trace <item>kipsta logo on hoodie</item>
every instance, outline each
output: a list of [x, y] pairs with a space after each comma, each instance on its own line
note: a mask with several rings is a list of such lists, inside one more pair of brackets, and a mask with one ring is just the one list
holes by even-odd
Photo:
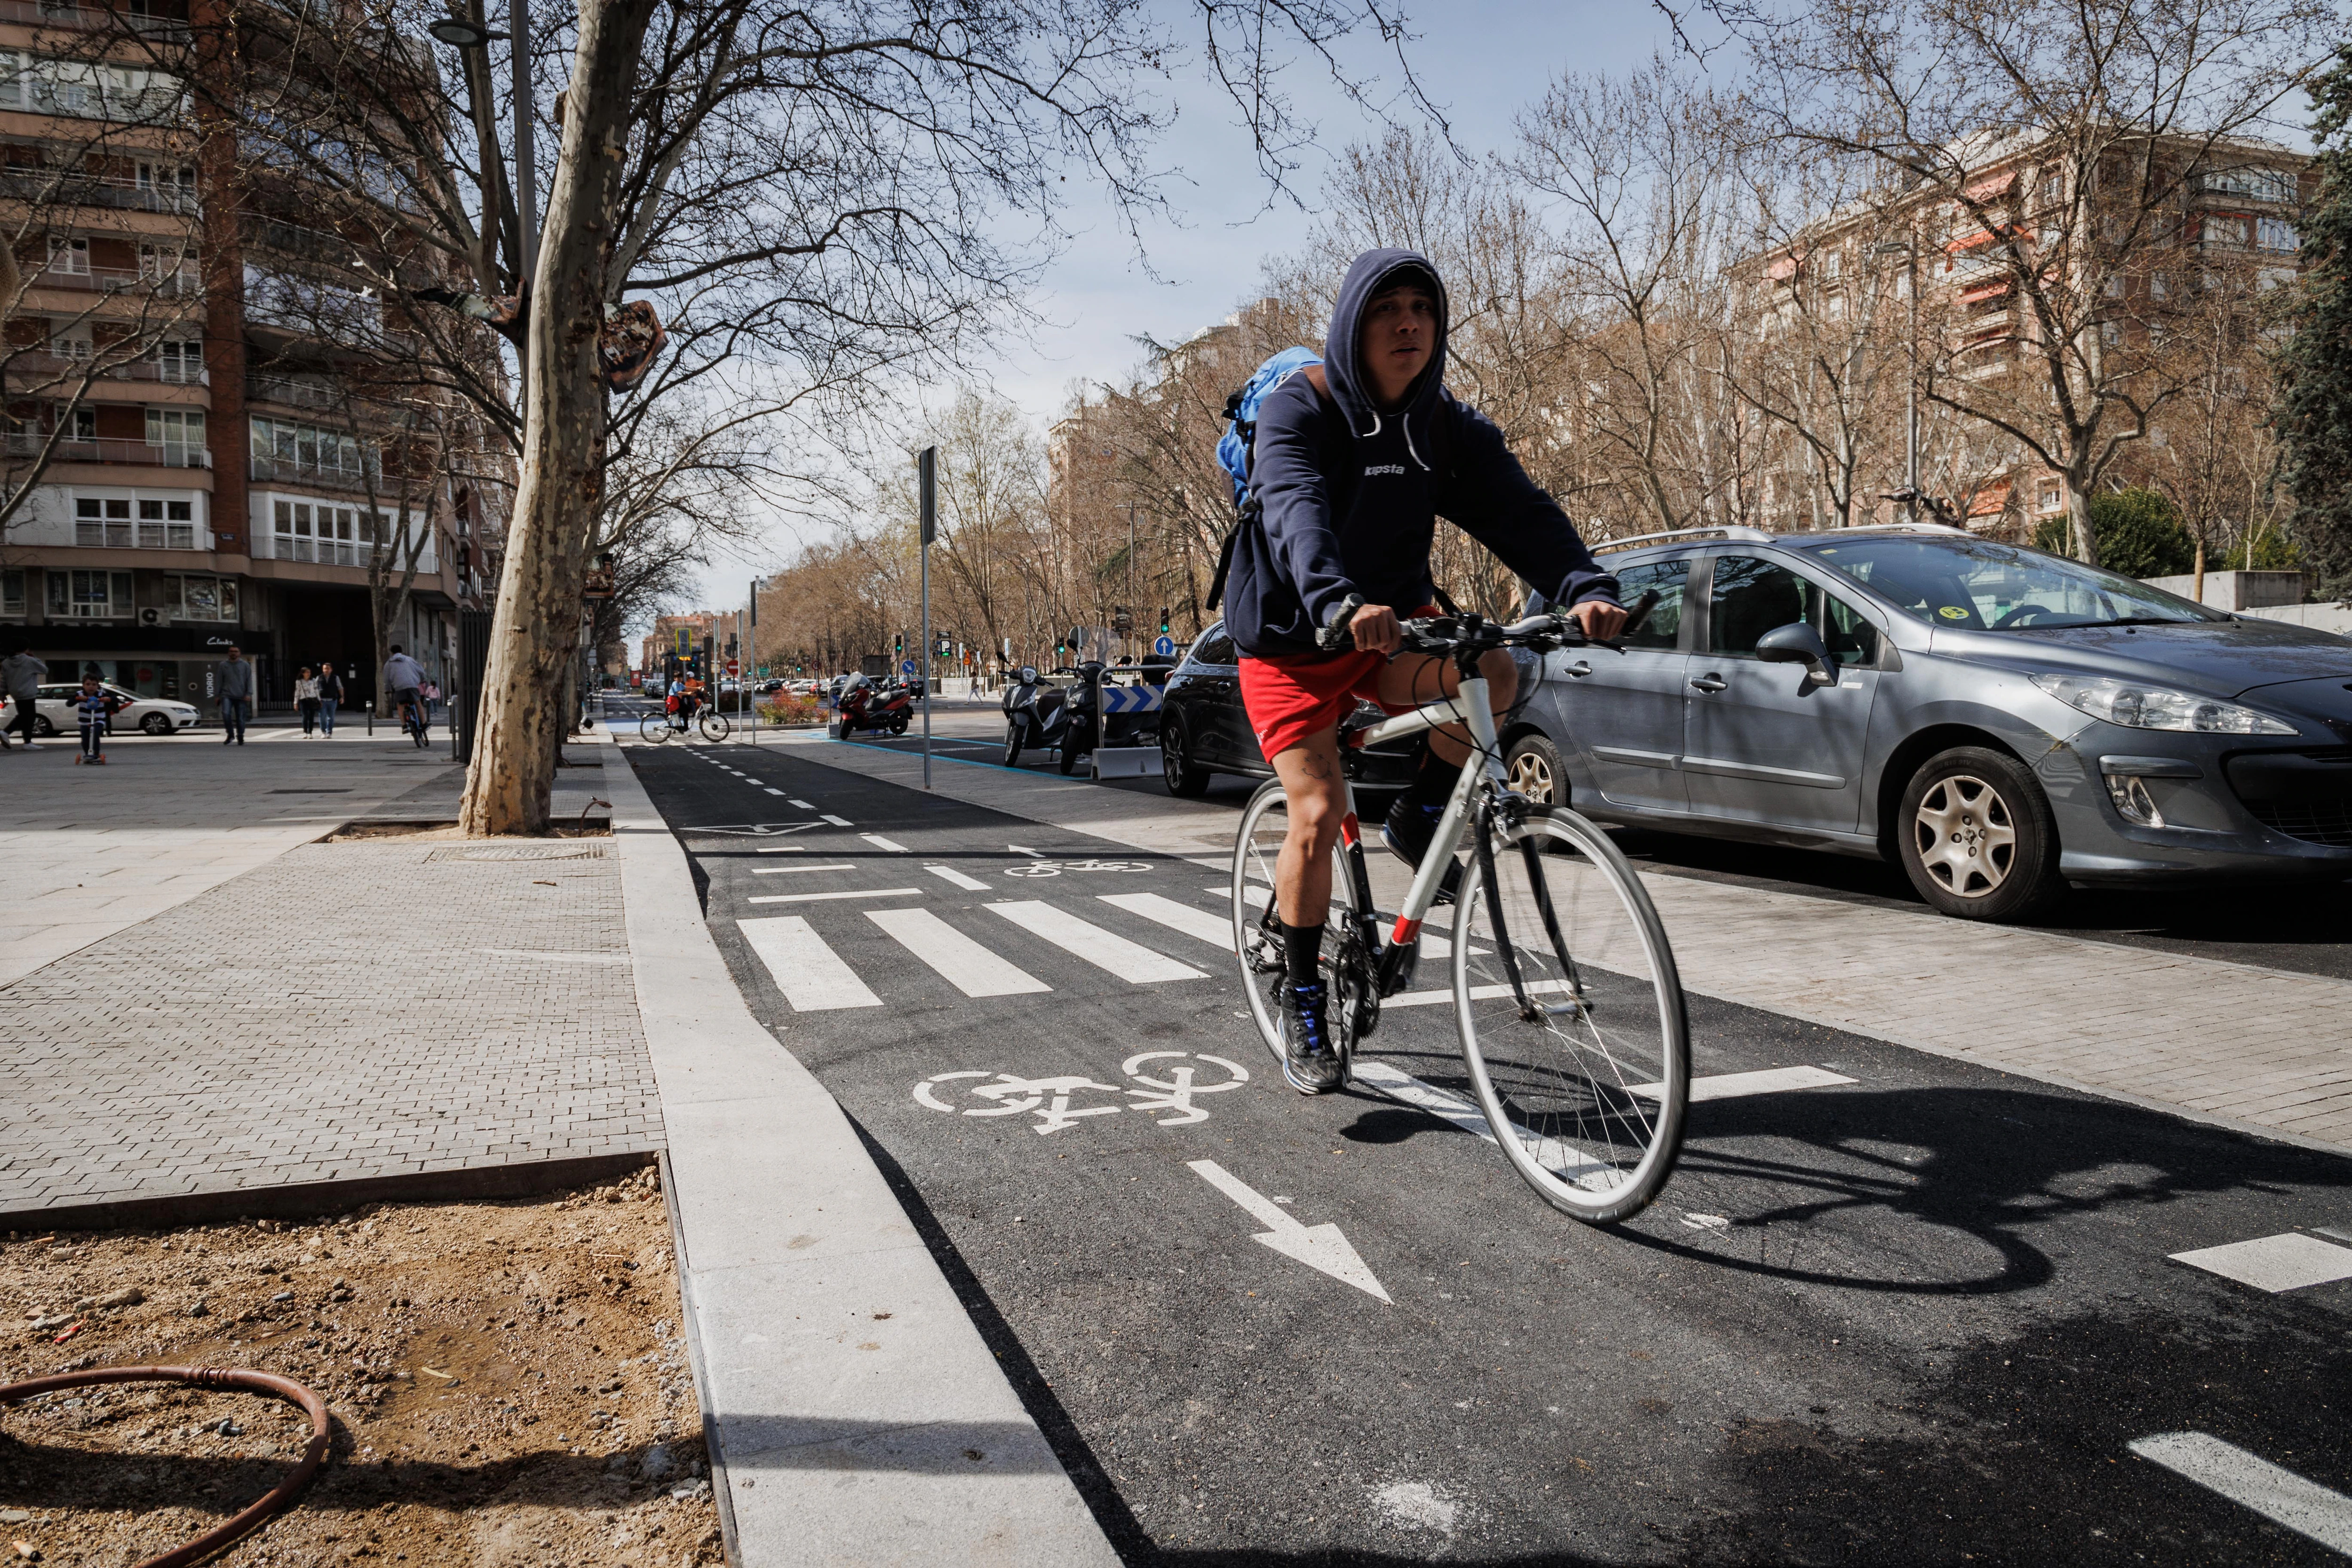
[[1404, 466], [1400, 464], [1369, 466], [1363, 471], [1363, 476], [1367, 478], [1387, 475], [1391, 476], [1402, 476], [1407, 471]]

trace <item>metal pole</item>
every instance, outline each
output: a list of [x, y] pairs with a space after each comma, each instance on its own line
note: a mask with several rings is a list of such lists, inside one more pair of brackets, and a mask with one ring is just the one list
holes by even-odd
[[[758, 581], [755, 577], [749, 584], [746, 617], [747, 637], [745, 645], [747, 667], [756, 668], [751, 657], [753, 652], [756, 640], [756, 595]], [[756, 747], [758, 741], [759, 710], [755, 694], [751, 710], [751, 743]]]
[[510, 49], [517, 170], [515, 185], [522, 252], [522, 274], [517, 292], [528, 293], [534, 279], [539, 238], [536, 200], [535, 106], [530, 67], [530, 21], [529, 0], [509, 0]]
[[1907, 277], [1909, 331], [1909, 374], [1906, 385], [1906, 521], [1916, 524], [1918, 518], [1919, 479], [1918, 421], [1917, 413], [1918, 252], [1916, 235], [1908, 250]]
[[923, 708], [923, 785], [927, 791], [932, 787], [931, 772], [932, 757], [930, 628], [928, 570], [928, 552], [936, 533], [936, 447], [926, 447], [919, 455], [919, 542], [922, 668], [924, 672]]

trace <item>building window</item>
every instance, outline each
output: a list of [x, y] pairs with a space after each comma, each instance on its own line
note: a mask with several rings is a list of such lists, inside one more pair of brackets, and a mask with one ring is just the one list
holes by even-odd
[[2296, 179], [2292, 172], [2265, 168], [2244, 167], [2232, 169], [2206, 171], [2198, 177], [2198, 188], [2204, 193], [2242, 195], [2267, 202], [2288, 203], [2296, 199]]
[[175, 619], [234, 623], [239, 619], [237, 584], [235, 579], [205, 575], [172, 575], [166, 577], [166, 586]]
[[[277, 558], [352, 566], [368, 565], [373, 542], [380, 536], [391, 542], [394, 531], [389, 518], [378, 513], [373, 525], [366, 510], [319, 502], [278, 500], [273, 503], [273, 535]], [[394, 564], [403, 563], [395, 553]]]
[[185, 164], [142, 162], [136, 165], [136, 186], [157, 211], [192, 211], [195, 205], [195, 170]]
[[0, 616], [21, 618], [26, 615], [25, 571], [16, 569], [0, 570]]
[[145, 411], [147, 446], [163, 447], [162, 461], [168, 467], [204, 467], [205, 417], [204, 410], [150, 406]]
[[2263, 217], [2256, 221], [2256, 247], [2264, 251], [2282, 254], [2294, 253], [2298, 248], [2299, 241], [2294, 224], [2284, 218]]
[[253, 477], [267, 479], [318, 478], [357, 484], [378, 472], [378, 454], [370, 448], [364, 454], [358, 439], [330, 429], [257, 416], [252, 421]]
[[54, 331], [49, 343], [49, 353], [58, 359], [75, 362], [88, 361], [94, 356], [94, 343], [88, 322], [60, 324]]
[[194, 500], [131, 495], [78, 495], [74, 498], [77, 545], [190, 550], [197, 548], [193, 513]]
[[186, 384], [202, 383], [204, 376], [203, 345], [199, 340], [161, 342], [156, 345], [155, 357], [160, 366], [159, 379], [164, 383]]
[[52, 616], [100, 619], [128, 618], [131, 612], [132, 576], [131, 573], [77, 569], [68, 571], [50, 570], [45, 574], [48, 586], [48, 612]]
[[89, 243], [88, 238], [51, 236], [47, 242], [47, 270], [57, 273], [74, 276], [87, 276], [90, 273]]

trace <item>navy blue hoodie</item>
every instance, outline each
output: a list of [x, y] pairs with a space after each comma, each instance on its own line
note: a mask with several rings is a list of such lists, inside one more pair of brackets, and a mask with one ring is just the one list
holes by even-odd
[[[1528, 479], [1492, 422], [1457, 400], [1443, 386], [1448, 313], [1442, 282], [1427, 258], [1409, 250], [1381, 247], [1358, 257], [1342, 283], [1323, 353], [1331, 402], [1324, 402], [1303, 374], [1291, 376], [1261, 405], [1255, 436], [1252, 482], [1263, 511], [1259, 527], [1242, 526], [1225, 591], [1226, 626], [1244, 653], [1260, 658], [1314, 652], [1314, 634], [1351, 593], [1405, 616], [1432, 600], [1429, 562], [1436, 516], [1454, 521], [1556, 605], [1616, 600], [1616, 581], [1598, 567], [1561, 508]], [[1434, 350], [1397, 412], [1381, 413], [1359, 362], [1362, 315], [1373, 296], [1405, 274], [1418, 272], [1438, 291]]]

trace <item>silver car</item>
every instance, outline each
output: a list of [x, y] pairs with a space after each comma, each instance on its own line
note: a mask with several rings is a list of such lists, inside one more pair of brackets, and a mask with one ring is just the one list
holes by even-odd
[[2040, 910], [2068, 887], [2352, 877], [2352, 640], [2288, 624], [2230, 616], [2074, 562], [1924, 524], [1782, 536], [1739, 527], [1630, 542], [1601, 557], [1631, 596], [1655, 589], [1658, 607], [1622, 655], [1594, 647], [1553, 653], [1505, 741], [1518, 787], [1604, 820], [1896, 861], [1929, 904], [1958, 918], [2016, 921]]

